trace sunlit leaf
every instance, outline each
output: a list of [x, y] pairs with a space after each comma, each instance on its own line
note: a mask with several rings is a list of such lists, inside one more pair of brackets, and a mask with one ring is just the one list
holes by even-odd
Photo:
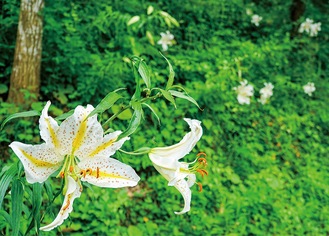
[[147, 106], [156, 117], [158, 121], [159, 125], [161, 125], [161, 123], [159, 117], [156, 113], [155, 110], [151, 107], [152, 106], [146, 103], [143, 103], [141, 104]]
[[88, 116], [87, 118], [99, 113], [102, 113], [112, 107], [115, 102], [119, 100], [119, 99], [123, 97], [117, 93], [118, 90], [111, 92], [106, 95], [96, 107]]
[[121, 138], [126, 137], [130, 135], [136, 131], [141, 122], [143, 112], [142, 107], [140, 103], [137, 102], [133, 104], [134, 113], [133, 114], [127, 129], [121, 134], [119, 138]]
[[169, 90], [170, 94], [173, 96], [181, 98], [189, 101], [194, 104], [201, 110], [201, 109], [198, 104], [192, 97], [185, 93], [173, 90]]
[[40, 112], [33, 110], [32, 111], [28, 111], [24, 112], [16, 113], [9, 116], [3, 121], [0, 127], [0, 130], [2, 130], [6, 123], [13, 119], [20, 118], [30, 117], [35, 116], [40, 116]]
[[172, 87], [174, 79], [175, 73], [171, 64], [167, 58], [161, 53], [160, 53], [165, 59], [167, 61], [169, 68], [169, 74], [168, 81], [166, 86], [166, 90], [167, 90], [171, 87]]
[[172, 96], [170, 92], [166, 91], [167, 90], [160, 89], [161, 92], [165, 98], [175, 106], [176, 109], [176, 105], [174, 97]]

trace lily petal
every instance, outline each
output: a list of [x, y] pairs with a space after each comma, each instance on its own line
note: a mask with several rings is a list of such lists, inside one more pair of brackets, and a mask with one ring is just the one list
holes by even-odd
[[101, 187], [117, 188], [129, 186], [136, 186], [140, 178], [136, 173], [133, 168], [112, 158], [104, 157], [99, 157], [87, 159], [79, 163], [78, 166], [84, 174], [81, 178], [82, 181], [86, 181], [94, 185]]
[[102, 142], [88, 154], [88, 157], [102, 156], [107, 157], [112, 156], [117, 150], [121, 148], [121, 147], [125, 141], [130, 139], [131, 138], [127, 137], [121, 139], [117, 142], [115, 142], [120, 134], [123, 132], [121, 131], [115, 131], [115, 132], [105, 135]]
[[45, 106], [40, 117], [39, 122], [39, 126], [41, 138], [46, 142], [46, 144], [50, 145], [55, 148], [59, 146], [59, 141], [57, 138], [56, 133], [59, 127], [57, 123], [52, 117], [48, 116], [48, 110], [52, 102], [48, 101]]
[[94, 109], [91, 105], [87, 105], [87, 107], [85, 108], [81, 106], [76, 107], [74, 114], [63, 121], [59, 128], [58, 133], [58, 138], [61, 143], [61, 154], [64, 155], [69, 154], [73, 154], [81, 160], [85, 158], [87, 154], [91, 152], [103, 139], [103, 130], [101, 124], [97, 120], [97, 115], [95, 115], [87, 119], [86, 119], [90, 112]]
[[14, 141], [9, 145], [21, 161], [24, 167], [25, 172], [26, 176], [27, 182], [32, 184], [37, 182], [42, 183], [53, 173], [59, 168], [63, 160], [63, 157], [57, 155], [53, 148], [46, 144], [34, 145], [29, 145]]
[[182, 195], [184, 199], [184, 206], [183, 210], [179, 212], [175, 212], [175, 214], [183, 214], [189, 211], [190, 210], [191, 196], [191, 191], [188, 185], [189, 185], [187, 181], [183, 179], [182, 179], [178, 181], [177, 181], [175, 185], [174, 185], [176, 188]]
[[40, 230], [47, 231], [49, 231], [62, 224], [65, 219], [69, 216], [73, 209], [73, 203], [75, 199], [76, 198], [80, 197], [81, 193], [80, 187], [79, 185], [72, 177], [68, 176], [67, 179], [68, 177], [67, 191], [66, 191], [64, 200], [63, 204], [59, 213], [53, 222], [48, 225], [41, 227]]
[[149, 156], [152, 162], [157, 165], [168, 168], [178, 168], [179, 166], [178, 160], [180, 159], [189, 153], [200, 139], [202, 135], [202, 131], [201, 122], [197, 120], [194, 120], [186, 118], [184, 119], [189, 125], [191, 131], [185, 135], [183, 139], [178, 143], [172, 146], [155, 148], [151, 149]]

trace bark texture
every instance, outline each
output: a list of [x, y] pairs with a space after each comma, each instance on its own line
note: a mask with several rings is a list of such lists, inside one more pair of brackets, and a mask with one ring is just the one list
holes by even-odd
[[[44, 0], [21, 0], [20, 12], [15, 51], [12, 73], [10, 79], [10, 86], [8, 98], [8, 102], [19, 104], [29, 105], [38, 98], [40, 86], [40, 70], [41, 64], [42, 42], [43, 27], [42, 12], [44, 5]], [[23, 98], [25, 94], [29, 95], [27, 100]]]

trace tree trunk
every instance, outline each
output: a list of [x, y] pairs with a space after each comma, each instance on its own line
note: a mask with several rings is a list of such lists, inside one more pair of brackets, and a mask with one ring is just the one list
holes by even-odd
[[41, 63], [42, 41], [43, 27], [42, 14], [42, 10], [44, 6], [44, 0], [21, 0], [19, 21], [16, 41], [16, 45], [14, 58], [13, 67], [10, 79], [10, 86], [8, 98], [8, 102], [19, 104], [29, 105], [38, 98], [40, 86], [40, 69]]

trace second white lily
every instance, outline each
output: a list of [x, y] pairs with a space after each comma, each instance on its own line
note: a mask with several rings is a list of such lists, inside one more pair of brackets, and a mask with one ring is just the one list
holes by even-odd
[[[190, 187], [196, 183], [196, 178], [195, 173], [199, 173], [203, 176], [204, 174], [208, 174], [206, 170], [202, 169], [207, 165], [206, 160], [203, 156], [191, 163], [177, 161], [189, 153], [200, 139], [202, 135], [202, 129], [200, 121], [186, 118], [185, 121], [189, 124], [191, 131], [185, 135], [183, 139], [178, 143], [174, 145], [166, 147], [160, 147], [151, 149], [149, 153], [149, 157], [157, 171], [169, 182], [168, 185], [173, 186], [181, 193], [184, 199], [184, 208], [179, 212], [174, 212], [177, 214], [182, 214], [187, 212], [190, 210], [191, 196], [191, 192]], [[202, 185], [198, 183], [200, 190], [202, 190]], [[194, 164], [191, 168], [188, 166]], [[201, 155], [205, 155], [203, 152]]]

